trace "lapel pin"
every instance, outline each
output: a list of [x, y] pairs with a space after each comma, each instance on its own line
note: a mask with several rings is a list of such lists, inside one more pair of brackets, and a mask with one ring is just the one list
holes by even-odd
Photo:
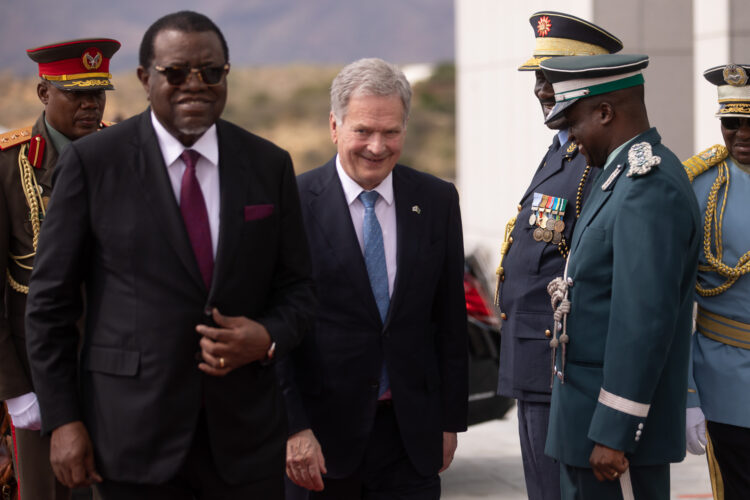
[[421, 209], [418, 205], [414, 205], [411, 210], [416, 213], [419, 214], [421, 214]]

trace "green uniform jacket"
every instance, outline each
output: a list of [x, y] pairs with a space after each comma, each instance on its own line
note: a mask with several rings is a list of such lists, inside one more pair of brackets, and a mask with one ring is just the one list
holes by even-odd
[[[22, 395], [33, 391], [26, 350], [24, 322], [26, 295], [12, 289], [6, 278], [8, 270], [15, 280], [23, 285], [28, 285], [30, 271], [20, 267], [11, 259], [10, 255], [24, 256], [34, 252], [33, 243], [33, 231], [29, 216], [30, 212], [22, 186], [19, 168], [19, 154], [23, 146], [28, 144], [32, 137], [40, 134], [45, 142], [44, 155], [40, 168], [32, 168], [38, 184], [43, 190], [42, 197], [50, 197], [52, 173], [58, 154], [48, 135], [42, 114], [28, 134], [28, 129], [24, 129], [23, 141], [11, 140], [15, 145], [0, 150], [0, 281], [1, 285], [0, 290], [0, 401]], [[22, 260], [23, 265], [33, 265], [33, 258]], [[3, 134], [9, 138], [14, 134]]]
[[[631, 140], [608, 165], [596, 181], [573, 234], [567, 272], [571, 310], [567, 318], [568, 343], [563, 384], [559, 378], [562, 367], [561, 349], [558, 349], [546, 453], [568, 465], [590, 468], [589, 458], [595, 442], [625, 452], [632, 465], [652, 465], [681, 461], [685, 455], [685, 411], [694, 286], [696, 277], [700, 230], [699, 211], [690, 184], [681, 164], [671, 151], [661, 144], [659, 134], [652, 128]], [[662, 160], [646, 174], [627, 176], [630, 166], [628, 155], [632, 145], [645, 142], [652, 145], [653, 153]]]

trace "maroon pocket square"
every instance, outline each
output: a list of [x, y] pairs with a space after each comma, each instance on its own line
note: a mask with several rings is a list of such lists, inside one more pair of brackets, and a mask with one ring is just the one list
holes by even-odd
[[262, 219], [268, 217], [273, 214], [274, 210], [274, 204], [260, 204], [258, 205], [248, 205], [244, 207], [244, 219], [246, 222], [249, 221]]

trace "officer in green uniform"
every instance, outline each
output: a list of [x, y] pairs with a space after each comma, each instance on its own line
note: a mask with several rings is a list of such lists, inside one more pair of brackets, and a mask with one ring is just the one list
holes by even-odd
[[51, 191], [53, 167], [62, 148], [69, 142], [100, 129], [105, 103], [105, 90], [113, 89], [109, 67], [110, 58], [120, 48], [120, 43], [110, 39], [97, 38], [62, 42], [27, 50], [28, 56], [38, 64], [40, 80], [36, 92], [45, 110], [33, 126], [11, 131], [0, 135], [0, 272], [2, 278], [0, 290], [0, 400], [5, 400], [14, 426], [16, 475], [23, 500], [50, 500], [70, 497], [71, 493], [56, 480], [49, 463], [49, 437], [40, 436], [40, 413], [33, 387], [26, 352], [24, 326], [25, 303], [38, 237]]
[[700, 257], [696, 295], [698, 306], [696, 329], [692, 343], [692, 369], [688, 392], [687, 425], [687, 450], [695, 454], [703, 454], [703, 445], [707, 445], [709, 468], [715, 500], [750, 499], [750, 337], [750, 252], [750, 234], [746, 229], [747, 203], [750, 198], [750, 86], [748, 80], [750, 65], [729, 64], [711, 68], [704, 72], [705, 79], [718, 87], [719, 109], [716, 115], [719, 119], [725, 145], [715, 145], [685, 161], [685, 168], [692, 182], [703, 218], [703, 247]]
[[[520, 441], [528, 500], [556, 500], [560, 498], [559, 465], [544, 453], [549, 418], [551, 386], [549, 341], [552, 319], [547, 285], [551, 279], [562, 274], [573, 229], [600, 168], [588, 164], [568, 135], [568, 124], [562, 114], [557, 120], [547, 123], [547, 127], [556, 132], [549, 147], [534, 173], [529, 186], [518, 202], [518, 214], [507, 223], [498, 272], [496, 303], [501, 310], [502, 328], [498, 386], [498, 394], [516, 399]], [[617, 52], [623, 48], [619, 39], [599, 26], [569, 14], [550, 11], [539, 11], [529, 18], [536, 40], [533, 56], [519, 67], [519, 71], [535, 73], [534, 93], [540, 104], [545, 120], [555, 104], [554, 92], [539, 66], [540, 60], [569, 55], [586, 56]]]
[[547, 120], [564, 113], [569, 122], [571, 135], [590, 164], [603, 167], [573, 232], [566, 272], [549, 285], [556, 321], [551, 345], [557, 354], [546, 452], [561, 462], [561, 491], [563, 499], [669, 499], [669, 463], [684, 459], [684, 422], [693, 300], [700, 235], [698, 207], [682, 165], [649, 124], [644, 102], [643, 69], [649, 64], [647, 55], [608, 55], [549, 59], [540, 63], [555, 92], [556, 105]]

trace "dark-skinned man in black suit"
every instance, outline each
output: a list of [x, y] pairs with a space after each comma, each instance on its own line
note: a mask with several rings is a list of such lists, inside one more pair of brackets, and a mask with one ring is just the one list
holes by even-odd
[[[310, 265], [291, 160], [286, 151], [219, 118], [227, 96], [228, 50], [223, 35], [213, 22], [199, 13], [183, 11], [160, 18], [144, 33], [138, 75], [151, 103], [151, 109], [67, 149], [57, 165], [57, 186], [42, 233], [29, 294], [26, 325], [32, 372], [42, 412], [42, 432], [51, 433], [51, 460], [58, 479], [70, 486], [93, 483], [102, 499], [274, 499], [283, 497], [284, 442], [287, 434], [282, 400], [271, 361], [296, 346], [306, 328], [314, 300], [310, 278]], [[86, 326], [79, 363], [76, 358], [78, 334], [74, 325], [82, 310], [81, 285], [85, 288]]]
[[321, 305], [311, 333], [289, 359], [279, 365], [289, 414], [290, 434], [287, 446], [287, 475], [302, 489], [290, 484], [286, 498], [343, 499], [435, 499], [440, 497], [439, 472], [449, 466], [457, 445], [456, 433], [465, 430], [468, 392], [466, 318], [463, 290], [463, 244], [458, 198], [454, 185], [397, 163], [405, 138], [411, 91], [401, 70], [380, 59], [361, 59], [344, 68], [334, 80], [331, 90], [330, 133], [339, 154], [325, 165], [299, 177], [300, 199], [313, 261], [313, 276]]

